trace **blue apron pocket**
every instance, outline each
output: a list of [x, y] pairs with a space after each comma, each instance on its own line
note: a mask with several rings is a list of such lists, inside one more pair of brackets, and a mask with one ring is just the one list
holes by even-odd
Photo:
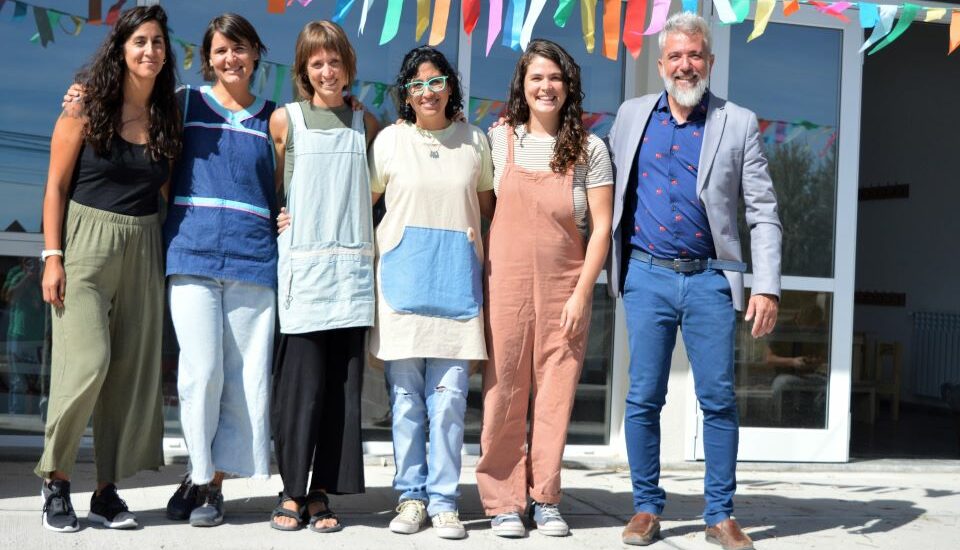
[[467, 320], [479, 316], [482, 305], [482, 268], [473, 243], [463, 231], [406, 226], [398, 246], [383, 254], [381, 262], [381, 286], [384, 298], [389, 306], [397, 312], [461, 320]]

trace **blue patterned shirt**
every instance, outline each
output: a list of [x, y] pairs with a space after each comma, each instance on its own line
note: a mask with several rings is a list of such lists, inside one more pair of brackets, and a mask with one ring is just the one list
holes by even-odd
[[663, 93], [651, 116], [635, 159], [634, 179], [631, 183], [636, 189], [633, 233], [630, 241], [632, 246], [659, 258], [706, 258], [715, 257], [713, 241], [705, 209], [697, 196], [697, 176], [707, 112], [707, 93], [685, 123], [679, 124], [671, 115], [666, 93]]

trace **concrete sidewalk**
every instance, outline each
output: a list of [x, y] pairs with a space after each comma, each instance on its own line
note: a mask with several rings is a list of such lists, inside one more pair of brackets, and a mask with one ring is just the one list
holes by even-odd
[[[272, 530], [266, 523], [281, 485], [277, 475], [266, 481], [227, 480], [224, 486], [227, 514], [224, 526], [202, 529], [168, 521], [163, 514], [166, 501], [178, 483], [183, 465], [168, 466], [159, 473], [144, 473], [124, 482], [120, 494], [137, 514], [143, 527], [133, 531], [114, 531], [90, 526], [85, 519], [93, 483], [93, 465], [81, 462], [74, 477], [74, 504], [81, 519], [81, 532], [63, 535], [44, 530], [40, 524], [40, 482], [32, 474], [32, 462], [0, 462], [0, 548], [25, 550], [60, 548], [83, 549], [213, 549], [378, 548], [439, 548], [582, 549], [622, 547], [619, 532], [632, 514], [629, 475], [621, 469], [564, 469], [565, 496], [561, 508], [572, 529], [572, 536], [556, 540], [533, 532], [523, 540], [504, 540], [493, 535], [482, 515], [472, 466], [463, 469], [461, 516], [467, 524], [468, 538], [462, 541], [440, 540], [427, 528], [415, 535], [396, 535], [385, 529], [395, 507], [395, 493], [389, 488], [394, 468], [389, 464], [366, 466], [367, 494], [333, 498], [332, 505], [347, 527], [341, 533], [322, 535], [305, 530], [289, 533]], [[956, 550], [960, 545], [960, 469], [956, 462], [898, 469], [896, 474], [845, 467], [808, 469], [771, 465], [740, 465], [737, 516], [760, 549], [913, 549]], [[689, 469], [664, 471], [663, 484], [669, 495], [664, 517], [662, 539], [648, 549], [716, 549], [704, 540], [700, 514], [702, 510], [702, 473], [696, 465]]]

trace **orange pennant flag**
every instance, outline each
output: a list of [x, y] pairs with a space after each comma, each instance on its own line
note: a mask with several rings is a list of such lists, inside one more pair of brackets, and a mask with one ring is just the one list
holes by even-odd
[[621, 0], [604, 0], [603, 9], [603, 16], [602, 20], [604, 37], [603, 50], [604, 57], [613, 60], [617, 60], [620, 40], [620, 30], [621, 12], [622, 4]]
[[436, 46], [444, 41], [446, 32], [450, 8], [450, 0], [436, 0], [434, 7], [434, 11], [430, 34], [428, 42], [429, 46]]
[[789, 16], [795, 13], [799, 10], [799, 0], [790, 0], [784, 4], [783, 11], [783, 16]]
[[267, 12], [269, 13], [280, 14], [284, 13], [286, 6], [284, 0], [268, 0]]
[[960, 10], [954, 10], [952, 14], [950, 29], [950, 44], [948, 52], [948, 55], [953, 53], [960, 45]]

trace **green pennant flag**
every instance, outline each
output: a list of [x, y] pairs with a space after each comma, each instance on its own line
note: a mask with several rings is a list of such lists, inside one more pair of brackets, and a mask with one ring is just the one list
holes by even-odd
[[571, 14], [576, 0], [561, 0], [554, 15], [554, 21], [557, 27], [564, 28]]
[[872, 55], [885, 47], [900, 37], [912, 23], [921, 7], [905, 1], [900, 17], [892, 31], [871, 50], [867, 55]]
[[388, 0], [387, 9], [384, 24], [379, 42], [379, 45], [384, 45], [394, 39], [398, 31], [402, 12], [402, 0]]
[[382, 106], [384, 102], [385, 97], [385, 93], [387, 90], [387, 85], [382, 83], [374, 83], [375, 91], [376, 91], [375, 96], [373, 100], [373, 105], [378, 108]]
[[733, 0], [733, 9], [736, 16], [736, 23], [741, 23], [745, 21], [749, 14], [750, 8], [750, 0]]

